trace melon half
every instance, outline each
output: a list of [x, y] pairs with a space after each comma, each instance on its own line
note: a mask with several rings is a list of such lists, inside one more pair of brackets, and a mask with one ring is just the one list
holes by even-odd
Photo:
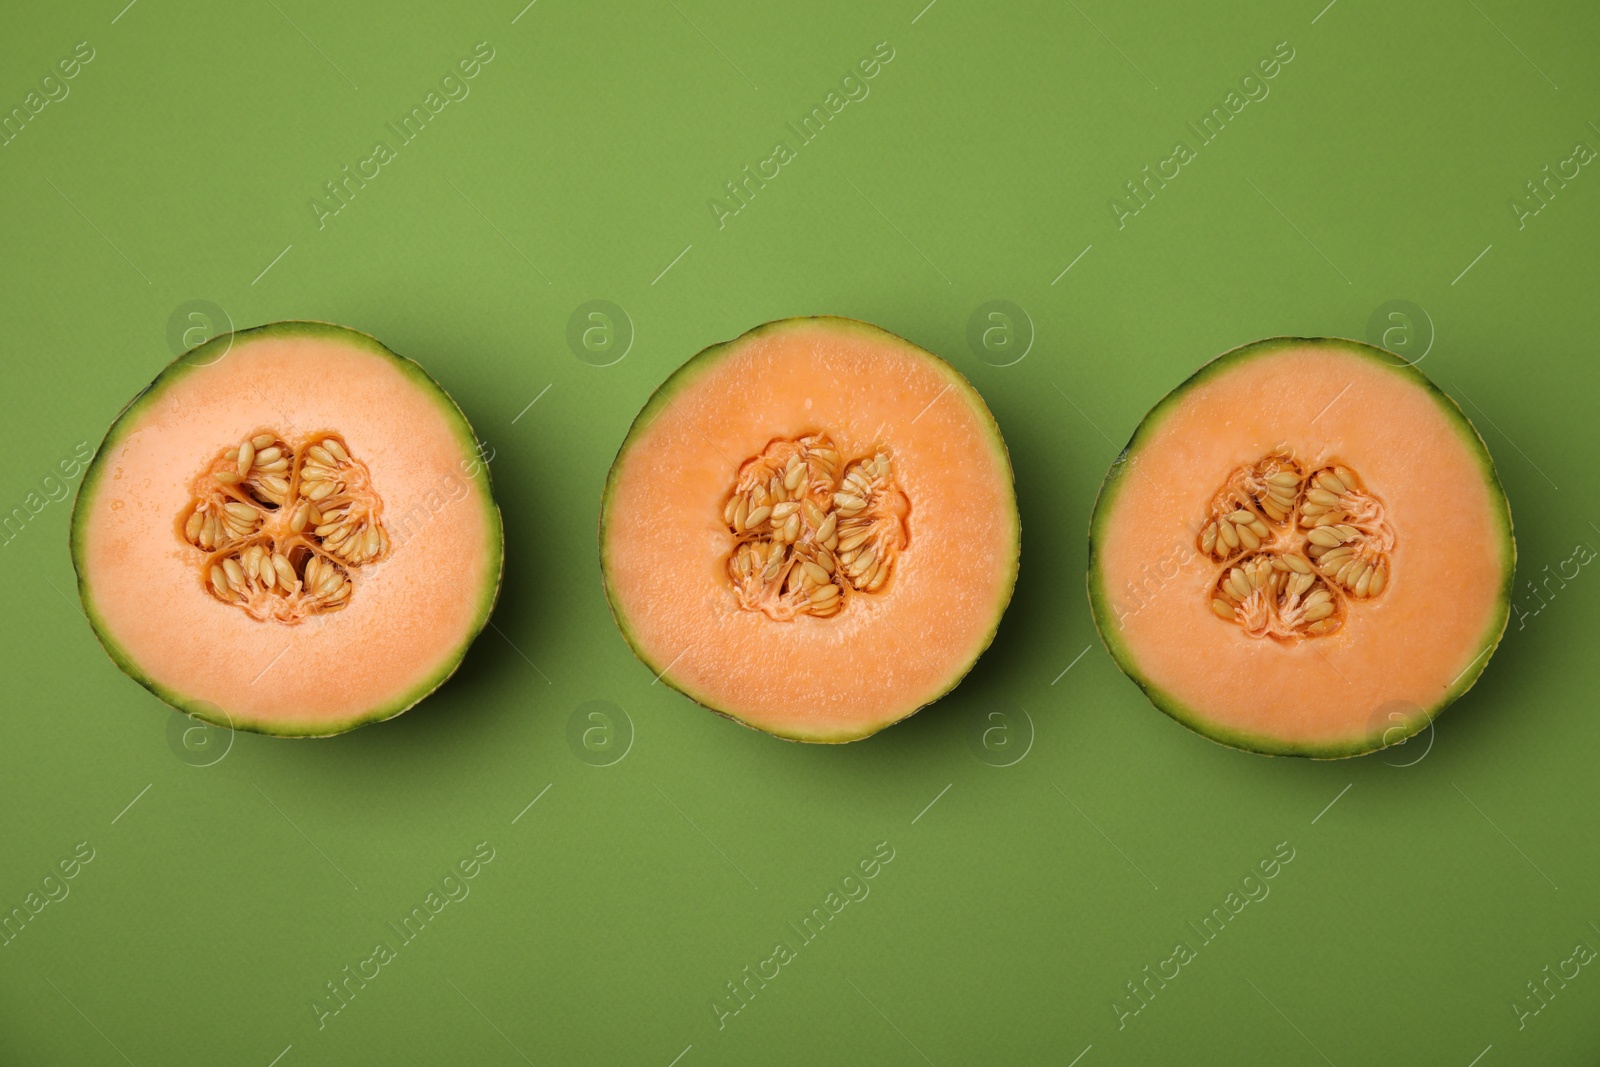
[[127, 406], [109, 430], [81, 484], [72, 517], [71, 546], [84, 611], [103, 647], [121, 669], [176, 709], [222, 726], [285, 736], [326, 736], [397, 715], [425, 697], [453, 673], [493, 607], [502, 574], [503, 530], [478, 442], [460, 408], [421, 368], [363, 333], [319, 322], [283, 322], [220, 336], [181, 356]]
[[825, 317], [775, 321], [693, 356], [658, 389], [636, 419], [609, 473], [602, 506], [599, 537], [605, 590], [620, 631], [653, 675], [714, 711], [783, 738], [840, 743], [866, 737], [949, 692], [990, 643], [1016, 583], [1020, 526], [1009, 457], [998, 427], [978, 393], [951, 365], [900, 337], [856, 320]]
[[1414, 735], [1475, 682], [1501, 638], [1508, 619], [1515, 553], [1509, 507], [1485, 444], [1460, 408], [1403, 357], [1340, 338], [1278, 338], [1247, 345], [1214, 359], [1150, 410], [1104, 481], [1092, 518], [1088, 590], [1096, 625], [1112, 657], [1162, 711], [1214, 741], [1261, 753], [1331, 758], [1377, 750]]

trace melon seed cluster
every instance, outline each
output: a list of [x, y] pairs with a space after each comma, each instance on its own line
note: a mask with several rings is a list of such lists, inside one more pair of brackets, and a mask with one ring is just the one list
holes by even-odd
[[295, 447], [278, 433], [263, 431], [220, 453], [194, 481], [193, 497], [182, 518], [182, 536], [187, 543], [204, 553], [200, 577], [215, 598], [240, 608], [257, 620], [295, 624], [307, 617], [345, 607], [352, 593], [351, 569], [383, 558], [390, 545], [380, 519], [382, 503], [371, 485], [367, 467], [354, 459], [338, 436], [312, 434]]
[[1284, 639], [1325, 636], [1339, 631], [1355, 604], [1379, 596], [1388, 584], [1395, 538], [1380, 501], [1366, 490], [1357, 474], [1345, 465], [1326, 465], [1309, 472], [1291, 454], [1276, 452], [1232, 471], [1215, 496], [1197, 539], [1201, 554], [1224, 565], [1208, 596], [1213, 614], [1241, 626], [1250, 637]]
[[878, 592], [888, 580], [897, 556], [906, 544], [907, 497], [895, 486], [891, 457], [883, 450], [845, 464], [828, 435], [821, 433], [775, 442], [742, 465], [722, 516], [736, 542], [726, 565], [739, 605], [783, 622], [804, 614], [829, 618], [841, 611], [851, 596]]

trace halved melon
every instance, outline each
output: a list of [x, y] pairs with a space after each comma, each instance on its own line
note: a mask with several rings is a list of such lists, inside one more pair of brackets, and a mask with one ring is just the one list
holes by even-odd
[[176, 360], [125, 408], [108, 432], [80, 487], [72, 518], [71, 546], [84, 610], [103, 646], [120, 668], [172, 706], [216, 724], [284, 736], [326, 736], [397, 715], [427, 695], [453, 673], [493, 607], [502, 575], [503, 531], [478, 443], [460, 408], [421, 368], [363, 333], [320, 322], [283, 322], [216, 337]]
[[980, 396], [950, 364], [899, 337], [859, 321], [820, 316], [772, 322], [693, 356], [658, 389], [636, 419], [609, 473], [599, 522], [604, 586], [617, 623], [636, 654], [658, 677], [709, 709], [783, 738], [821, 742], [857, 740], [905, 717], [952, 689], [991, 641], [1016, 581], [1020, 535], [1010, 460], [998, 427]]
[[1363, 754], [1411, 737], [1474, 683], [1500, 639], [1508, 619], [1515, 551], [1509, 508], [1486, 447], [1461, 409], [1403, 357], [1341, 338], [1275, 338], [1236, 348], [1209, 363], [1150, 410], [1104, 481], [1092, 518], [1088, 589], [1096, 626], [1117, 663], [1162, 711], [1214, 741], [1255, 752], [1327, 758]]

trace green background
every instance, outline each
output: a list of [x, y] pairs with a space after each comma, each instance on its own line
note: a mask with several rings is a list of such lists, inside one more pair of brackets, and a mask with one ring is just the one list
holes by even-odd
[[[1595, 12], [1573, 1], [1531, 12], [1500, 0], [1182, 5], [908, 3], [783, 6], [675, 0], [343, 6], [276, 0], [227, 5], [114, 0], [8, 15], [0, 43], [0, 109], [10, 110], [83, 39], [95, 56], [0, 152], [4, 373], [0, 507], [31, 516], [4, 544], [1, 909], [18, 908], [80, 841], [95, 858], [0, 951], [0, 1060], [7, 1064], [772, 1063], [1593, 1063], [1600, 1050], [1600, 974], [1587, 967], [1521, 1027], [1513, 1002], [1581, 943], [1599, 947], [1594, 621], [1600, 582], [1585, 570], [1540, 600], [1528, 586], [1600, 540], [1594, 437], [1600, 178], [1587, 166], [1520, 227], [1511, 199], [1600, 134]], [[1493, 450], [1517, 520], [1521, 575], [1510, 633], [1477, 687], [1418, 740], [1360, 760], [1318, 763], [1247, 756], [1203, 741], [1152, 709], [1096, 642], [1083, 590], [1086, 524], [1100, 477], [1149, 405], [1214, 353], [1271, 334], [1370, 336], [1369, 319], [1393, 300], [1410, 304], [1378, 327], [1463, 405]], [[400, 720], [316, 743], [196, 733], [109, 663], [77, 609], [56, 467], [171, 360], [177, 331], [315, 317], [357, 326], [421, 362], [455, 395], [488, 445], [509, 541], [499, 609], [452, 683]], [[948, 699], [870, 740], [834, 749], [782, 743], [713, 716], [653, 680], [615, 631], [600, 590], [594, 537], [600, 487], [617, 444], [652, 389], [691, 353], [765, 320], [810, 312], [870, 319], [947, 357], [975, 382], [1003, 426], [1016, 467], [1024, 533], [1020, 583], [993, 648]], [[720, 229], [707, 203], [885, 40], [895, 57], [795, 160]], [[1285, 40], [1295, 58], [1122, 229], [1109, 203]], [[483, 40], [495, 58], [321, 229], [309, 204]], [[482, 841], [495, 852], [469, 887], [321, 1028], [311, 1004]], [[882, 841], [895, 859], [723, 1027], [712, 1003]], [[1119, 1000], [1281, 843], [1295, 856], [1223, 932], [1119, 1029]], [[591, 299], [624, 308], [633, 338], [624, 358], [568, 347], [568, 318]], [[968, 345], [969, 319], [988, 300], [1010, 300], [1020, 363]], [[191, 323], [189, 301], [222, 309]]]

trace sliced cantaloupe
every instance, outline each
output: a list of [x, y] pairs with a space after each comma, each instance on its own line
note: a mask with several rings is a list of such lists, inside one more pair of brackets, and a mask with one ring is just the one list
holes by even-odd
[[990, 642], [1016, 582], [1020, 528], [1009, 457], [997, 426], [976, 390], [946, 362], [903, 339], [867, 324], [841, 318], [802, 318], [773, 322], [695, 355], [660, 387], [638, 416], [609, 473], [600, 520], [604, 586], [622, 634], [653, 674], [710, 709], [780, 737], [825, 743], [859, 739], [903, 718], [953, 688]]
[[1115, 661], [1165, 713], [1217, 742], [1262, 753], [1336, 758], [1379, 749], [1413, 735], [1474, 683], [1504, 632], [1516, 557], [1509, 508], [1484, 442], [1458, 406], [1401, 357], [1350, 340], [1279, 338], [1244, 346], [1214, 359], [1150, 411], [1105, 479], [1092, 518], [1088, 589], [1096, 624]]
[[72, 550], [84, 611], [116, 664], [168, 704], [219, 725], [287, 736], [324, 736], [397, 715], [431, 692], [454, 671], [491, 610], [499, 587], [503, 553], [501, 522], [475, 437], [458, 407], [420, 367], [357, 331], [321, 323], [283, 322], [218, 337], [179, 358], [126, 407], [107, 434], [81, 485], [72, 519]]

